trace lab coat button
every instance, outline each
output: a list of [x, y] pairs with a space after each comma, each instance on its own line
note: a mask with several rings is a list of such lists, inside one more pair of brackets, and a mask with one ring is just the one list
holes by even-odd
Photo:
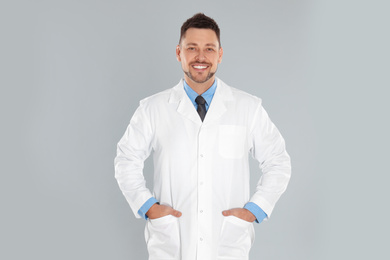
[[200, 213], [203, 213], [203, 210], [200, 210]]
[[203, 158], [203, 154], [201, 154], [200, 157]]
[[203, 241], [203, 238], [201, 236], [200, 241]]

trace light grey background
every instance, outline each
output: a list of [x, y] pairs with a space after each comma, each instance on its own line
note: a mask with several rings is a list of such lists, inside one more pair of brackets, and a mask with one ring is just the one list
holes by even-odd
[[[1, 218], [0, 225], [1, 259], [124, 259], [148, 259], [143, 236], [144, 221], [133, 216], [114, 179], [113, 161], [116, 151], [116, 144], [122, 135], [140, 99], [175, 85], [182, 76], [180, 65], [175, 58], [175, 47], [178, 41], [180, 25], [199, 10], [214, 18], [220, 24], [224, 58], [217, 75], [228, 84], [261, 97], [270, 116], [285, 137], [293, 165], [293, 175], [288, 190], [281, 199], [269, 221], [256, 226], [256, 240], [251, 252], [251, 259], [293, 260], [298, 259], [385, 259], [390, 257], [388, 246], [389, 222], [389, 111], [388, 96], [390, 64], [389, 5], [387, 1], [181, 1], [0, 1], [1, 168], [0, 191]], [[259, 175], [256, 164], [252, 162], [254, 185]], [[152, 166], [148, 160], [145, 171], [150, 181]]]

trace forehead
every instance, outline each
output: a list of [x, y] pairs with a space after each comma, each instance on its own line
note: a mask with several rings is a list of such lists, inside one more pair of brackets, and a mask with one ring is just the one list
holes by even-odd
[[184, 36], [181, 41], [182, 44], [191, 44], [189, 43], [200, 45], [212, 44], [218, 46], [218, 39], [216, 34], [213, 30], [209, 29], [208, 29], [189, 28], [186, 32]]

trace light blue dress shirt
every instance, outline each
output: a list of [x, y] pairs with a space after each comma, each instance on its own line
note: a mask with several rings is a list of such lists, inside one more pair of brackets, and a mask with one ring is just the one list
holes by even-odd
[[[252, 202], [249, 202], [245, 204], [244, 208], [249, 210], [256, 217], [256, 221], [257, 223], [261, 223], [267, 216], [266, 214], [259, 206]], [[205, 92], [201, 95], [205, 100], [206, 102], [206, 111], [207, 111], [211, 103], [213, 97], [215, 93], [217, 86], [217, 81], [215, 80], [212, 86]], [[147, 201], [145, 202], [143, 206], [139, 209], [138, 214], [146, 219], [147, 219], [146, 213], [150, 208], [153, 204], [158, 203], [158, 201], [153, 197], [152, 197]], [[197, 108], [198, 104], [194, 101], [198, 95], [184, 80], [184, 89], [186, 93], [190, 99], [195, 108], [196, 110]]]
[[[201, 95], [204, 98], [206, 102], [206, 111], [207, 111], [211, 103], [213, 97], [215, 93], [217, 85], [217, 81], [214, 81], [213, 85], [205, 92]], [[184, 89], [186, 93], [190, 99], [196, 110], [198, 106], [198, 105], [195, 101], [196, 98], [199, 94], [194, 91], [184, 80]]]

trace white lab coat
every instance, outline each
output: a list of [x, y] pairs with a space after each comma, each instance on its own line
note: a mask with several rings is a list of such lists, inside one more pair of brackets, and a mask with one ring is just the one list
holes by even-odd
[[[221, 211], [237, 207], [242, 208], [249, 200], [261, 207], [269, 217], [277, 201], [286, 188], [290, 177], [290, 159], [285, 149], [284, 140], [261, 105], [261, 99], [231, 87], [217, 78], [217, 88], [203, 123], [193, 105], [183, 89], [183, 79], [175, 87], [142, 100], [118, 146], [117, 155], [115, 159], [115, 176], [122, 191], [136, 217], [139, 218], [138, 210], [153, 195], [161, 204], [170, 206], [182, 212], [182, 217], [177, 218], [170, 215], [157, 219], [146, 221], [145, 234], [150, 260], [204, 260], [227, 259], [241, 260], [248, 259], [248, 253], [254, 239], [254, 231], [253, 224], [232, 216], [224, 217]], [[248, 157], [250, 153], [257, 160], [263, 173], [255, 192], [250, 198], [249, 171]], [[152, 194], [146, 187], [143, 172], [143, 161], [153, 152], [154, 166], [154, 189]]]

